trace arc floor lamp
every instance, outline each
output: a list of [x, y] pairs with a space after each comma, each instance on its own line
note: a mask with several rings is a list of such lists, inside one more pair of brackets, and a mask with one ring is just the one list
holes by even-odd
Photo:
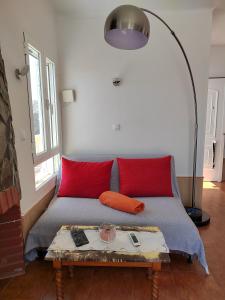
[[148, 42], [150, 31], [150, 26], [149, 21], [145, 13], [147, 13], [155, 17], [165, 25], [172, 35], [177, 43], [184, 57], [189, 73], [193, 91], [195, 123], [194, 141], [193, 158], [192, 190], [191, 199], [191, 207], [185, 209], [197, 226], [205, 225], [209, 223], [210, 219], [208, 215], [200, 209], [196, 207], [196, 168], [197, 158], [198, 136], [198, 112], [196, 91], [195, 84], [190, 64], [185, 51], [179, 39], [169, 25], [159, 16], [153, 12], [147, 9], [138, 7], [131, 5], [123, 5], [116, 8], [110, 13], [105, 22], [104, 35], [106, 42], [112, 46], [119, 49], [132, 50], [138, 49], [144, 47]]

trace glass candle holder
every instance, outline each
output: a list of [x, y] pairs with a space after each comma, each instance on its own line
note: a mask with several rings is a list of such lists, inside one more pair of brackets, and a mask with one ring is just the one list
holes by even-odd
[[100, 238], [103, 242], [110, 243], [116, 238], [116, 226], [112, 224], [103, 224], [99, 226], [99, 232]]

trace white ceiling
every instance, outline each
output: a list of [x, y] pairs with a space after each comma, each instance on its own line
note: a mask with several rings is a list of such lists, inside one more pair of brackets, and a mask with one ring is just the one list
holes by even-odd
[[149, 9], [162, 10], [187, 9], [211, 8], [216, 6], [217, 7], [225, 7], [225, 0], [50, 0], [58, 13], [68, 14], [72, 14], [81, 17], [93, 17], [107, 14], [111, 10], [116, 7], [123, 4], [132, 4], [140, 7], [144, 7]]

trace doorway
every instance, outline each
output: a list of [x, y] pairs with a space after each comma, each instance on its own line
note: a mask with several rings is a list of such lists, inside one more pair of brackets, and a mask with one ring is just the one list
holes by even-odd
[[225, 141], [224, 137], [225, 129], [225, 124], [224, 120], [225, 114], [225, 78], [217, 78], [213, 79], [209, 79], [208, 90], [207, 110], [206, 119], [205, 143], [204, 158], [204, 167], [203, 171], [204, 181], [211, 181], [222, 182], [225, 178]]

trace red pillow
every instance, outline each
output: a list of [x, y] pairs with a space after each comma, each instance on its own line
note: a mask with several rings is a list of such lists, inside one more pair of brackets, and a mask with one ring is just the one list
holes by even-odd
[[73, 161], [63, 158], [62, 159], [62, 176], [58, 194], [58, 196], [63, 197], [76, 197], [93, 198], [97, 198], [105, 191], [110, 190], [111, 167], [112, 168], [113, 161], [97, 162], [83, 162]]
[[173, 197], [171, 182], [171, 156], [168, 156], [160, 158], [136, 159], [127, 159], [119, 158], [117, 159], [118, 163], [120, 178], [120, 193], [133, 197], [142, 197], [151, 196], [156, 197], [160, 196]]

